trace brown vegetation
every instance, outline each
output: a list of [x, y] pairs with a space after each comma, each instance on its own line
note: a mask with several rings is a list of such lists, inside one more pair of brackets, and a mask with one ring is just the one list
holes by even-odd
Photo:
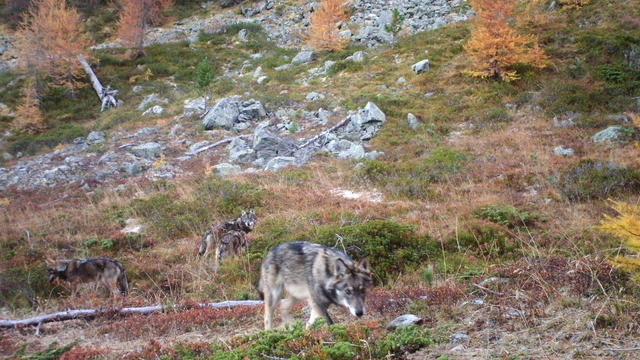
[[16, 34], [17, 46], [22, 67], [28, 71], [38, 71], [55, 79], [57, 84], [73, 87], [77, 85], [77, 79], [83, 74], [83, 70], [78, 60], [78, 56], [89, 57], [87, 50], [92, 43], [84, 31], [84, 26], [80, 15], [75, 9], [68, 7], [65, 0], [38, 0], [33, 3], [26, 17], [21, 24]]
[[173, 6], [173, 0], [121, 0], [122, 8], [118, 25], [118, 36], [124, 43], [128, 47], [136, 51], [133, 57], [137, 57], [144, 54], [144, 37], [147, 26], [152, 25], [160, 25], [164, 20], [163, 13]]
[[46, 122], [41, 110], [40, 109], [40, 100], [38, 95], [36, 81], [31, 77], [26, 83], [23, 89], [23, 102], [16, 110], [16, 118], [14, 121], [13, 125], [17, 130], [31, 134], [34, 134], [40, 132], [46, 128]]
[[469, 73], [473, 76], [485, 78], [496, 78], [505, 81], [515, 80], [519, 77], [513, 66], [521, 64], [529, 65], [538, 68], [543, 68], [547, 66], [549, 61], [543, 50], [538, 46], [537, 39], [532, 35], [523, 35], [518, 33], [511, 24], [515, 15], [517, 3], [513, 0], [502, 1], [484, 0], [472, 0], [471, 2], [478, 15], [475, 21], [475, 27], [471, 38], [466, 46], [466, 50], [472, 59], [473, 69]]
[[318, 50], [335, 51], [344, 49], [348, 44], [347, 40], [341, 37], [339, 33], [339, 25], [347, 19], [347, 5], [345, 0], [324, 0], [319, 8], [313, 15], [311, 19], [311, 29], [308, 38], [308, 43], [314, 48]]

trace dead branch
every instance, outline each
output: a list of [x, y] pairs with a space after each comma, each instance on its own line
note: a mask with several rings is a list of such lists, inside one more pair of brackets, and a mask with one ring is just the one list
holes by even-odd
[[[45, 323], [56, 322], [78, 319], [86, 319], [84, 320], [94, 319], [101, 316], [110, 316], [117, 315], [121, 316], [136, 315], [146, 315], [173, 310], [183, 310], [191, 307], [185, 306], [179, 306], [153, 305], [155, 306], [137, 307], [131, 307], [116, 309], [82, 309], [70, 310], [48, 314], [20, 320], [0, 320], [0, 329], [4, 328], [6, 329], [33, 326], [39, 326]], [[229, 309], [239, 307], [254, 307], [262, 305], [264, 301], [252, 300], [246, 300], [244, 301], [227, 301], [216, 303], [209, 303], [199, 304], [196, 306], [202, 308]]]
[[343, 126], [349, 122], [351, 118], [350, 115], [343, 120], [337, 124], [330, 128], [326, 130], [306, 141], [298, 147], [298, 149], [302, 149], [308, 146], [316, 141], [322, 137], [334, 131]]

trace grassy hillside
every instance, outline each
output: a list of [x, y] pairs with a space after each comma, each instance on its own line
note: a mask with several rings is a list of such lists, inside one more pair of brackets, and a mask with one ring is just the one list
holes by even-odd
[[[471, 337], [462, 358], [540, 358], [562, 356], [633, 359], [633, 353], [606, 349], [637, 347], [640, 318], [638, 275], [618, 271], [608, 260], [624, 251], [620, 240], [599, 231], [597, 226], [610, 209], [606, 199], [640, 200], [640, 154], [637, 129], [613, 115], [640, 112], [640, 68], [630, 60], [629, 50], [640, 47], [639, 1], [592, 0], [584, 7], [549, 10], [523, 26], [536, 35], [554, 64], [544, 72], [522, 67], [522, 79], [510, 83], [475, 79], [463, 74], [469, 65], [463, 49], [473, 27], [465, 23], [407, 37], [392, 46], [371, 50], [363, 64], [342, 60], [360, 48], [322, 54], [316, 63], [281, 72], [274, 70], [297, 52], [273, 45], [259, 26], [241, 24], [220, 35], [203, 35], [197, 44], [178, 43], [147, 48], [147, 56], [134, 61], [125, 59], [121, 50], [98, 51], [98, 74], [122, 91], [125, 107], [100, 115], [89, 88], [79, 90], [72, 98], [62, 90], [50, 90], [42, 104], [52, 129], [38, 136], [17, 135], [9, 140], [9, 151], [31, 154], [44, 151], [97, 128], [112, 131], [155, 125], [171, 128], [184, 99], [210, 93], [215, 98], [248, 92], [271, 109], [301, 101], [310, 90], [324, 93], [328, 99], [309, 107], [357, 109], [372, 100], [386, 113], [388, 122], [371, 146], [386, 153], [381, 159], [357, 163], [321, 157], [308, 166], [267, 174], [245, 174], [222, 180], [209, 171], [218, 159], [203, 159], [191, 165], [193, 174], [178, 181], [130, 182], [124, 191], [100, 188], [92, 192], [74, 191], [0, 194], [0, 306], [12, 317], [70, 307], [97, 307], [113, 303], [98, 294], [70, 298], [67, 290], [47, 284], [44, 259], [98, 256], [118, 257], [128, 269], [132, 292], [125, 304], [210, 302], [231, 299], [255, 299], [259, 265], [266, 252], [284, 241], [306, 239], [333, 246], [339, 238], [370, 256], [378, 285], [369, 298], [370, 314], [358, 322], [337, 311], [344, 325], [259, 333], [260, 311], [170, 313], [152, 317], [75, 326], [71, 331], [96, 335], [96, 340], [77, 340], [52, 333], [39, 337], [0, 333], [0, 343], [26, 354], [47, 350], [112, 357], [135, 350], [131, 357], [243, 359], [269, 356], [276, 358], [341, 359], [364, 358], [449, 358], [452, 333], [468, 333]], [[260, 220], [247, 255], [224, 263], [218, 274], [211, 274], [211, 264], [195, 257], [199, 239], [209, 224], [232, 218], [246, 208], [256, 208]], [[172, 99], [168, 117], [153, 121], [139, 116], [135, 108], [145, 95], [131, 91], [136, 84]], [[225, 70], [239, 68], [245, 60], [262, 67], [271, 80], [259, 86], [248, 76], [231, 80], [222, 76]], [[409, 312], [425, 318], [425, 326], [393, 332], [384, 329], [387, 319]], [[610, 125], [622, 125], [629, 133], [625, 142], [607, 145], [594, 144], [591, 136]], [[0, 76], [0, 102], [15, 104], [21, 83], [12, 74]], [[381, 193], [385, 201], [349, 200], [334, 194], [337, 188]], [[124, 236], [119, 231], [132, 216], [150, 225], [146, 235]], [[328, 60], [338, 61], [329, 76], [302, 82], [309, 69]], [[197, 86], [198, 68], [207, 58], [214, 72], [213, 83], [204, 89]], [[580, 112], [575, 128], [555, 127], [553, 118]], [[415, 76], [410, 65], [424, 58], [431, 60], [432, 71]], [[553, 149], [560, 145], [576, 149], [573, 157], [554, 156]], [[421, 117], [423, 126], [413, 131], [406, 121], [408, 112]], [[238, 43], [236, 34], [242, 27], [250, 31], [250, 42]], [[100, 344], [107, 335], [114, 345]], [[201, 334], [193, 340], [183, 334]]]

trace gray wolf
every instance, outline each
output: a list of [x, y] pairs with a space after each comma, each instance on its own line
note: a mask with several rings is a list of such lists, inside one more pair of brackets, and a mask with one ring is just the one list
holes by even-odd
[[113, 259], [107, 258], [89, 258], [91, 259], [80, 260], [76, 259], [60, 261], [54, 268], [48, 268], [49, 282], [52, 283], [59, 281], [67, 282], [72, 285], [74, 294], [78, 285], [85, 283], [92, 283], [101, 284], [107, 288], [113, 296], [117, 289], [123, 296], [127, 295], [129, 290], [127, 274], [121, 263]]
[[[329, 325], [333, 323], [327, 309], [332, 305], [339, 305], [348, 309], [353, 316], [361, 317], [365, 311], [365, 297], [367, 289], [373, 286], [373, 281], [368, 260], [364, 259], [356, 262], [343, 252], [317, 244], [306, 242], [290, 242], [278, 246], [269, 253], [262, 264], [260, 282], [258, 286], [258, 290], [264, 300], [264, 325], [266, 330], [272, 329], [274, 311], [279, 302], [282, 319], [285, 325], [294, 321], [289, 311], [297, 302], [306, 300], [311, 310], [311, 315], [307, 323], [307, 328], [314, 324], [317, 319], [323, 317]], [[286, 292], [286, 297], [281, 301]]]
[[198, 253], [199, 256], [207, 257], [212, 251], [215, 254], [214, 259], [216, 269], [223, 258], [237, 256], [243, 253], [248, 247], [249, 243], [246, 235], [256, 227], [257, 223], [257, 217], [254, 210], [242, 213], [240, 217], [235, 220], [212, 226], [204, 235], [201, 241]]

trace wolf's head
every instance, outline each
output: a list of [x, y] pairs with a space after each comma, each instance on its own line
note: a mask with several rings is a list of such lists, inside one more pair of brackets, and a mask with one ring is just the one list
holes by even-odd
[[257, 222], [257, 216], [254, 210], [249, 210], [248, 212], [244, 211], [243, 210], [241, 217], [238, 219], [241, 226], [245, 231], [251, 231], [256, 228]]
[[328, 285], [330, 293], [333, 294], [335, 303], [348, 308], [352, 315], [360, 317], [365, 313], [365, 298], [367, 289], [373, 286], [373, 281], [368, 260], [363, 259], [355, 263], [349, 263], [340, 258], [338, 258], [333, 261], [332, 270], [333, 276]]
[[47, 268], [48, 273], [48, 277], [49, 283], [53, 283], [57, 280], [66, 280], [67, 277], [66, 274], [68, 263], [64, 262], [63, 263], [59, 263], [55, 268]]

